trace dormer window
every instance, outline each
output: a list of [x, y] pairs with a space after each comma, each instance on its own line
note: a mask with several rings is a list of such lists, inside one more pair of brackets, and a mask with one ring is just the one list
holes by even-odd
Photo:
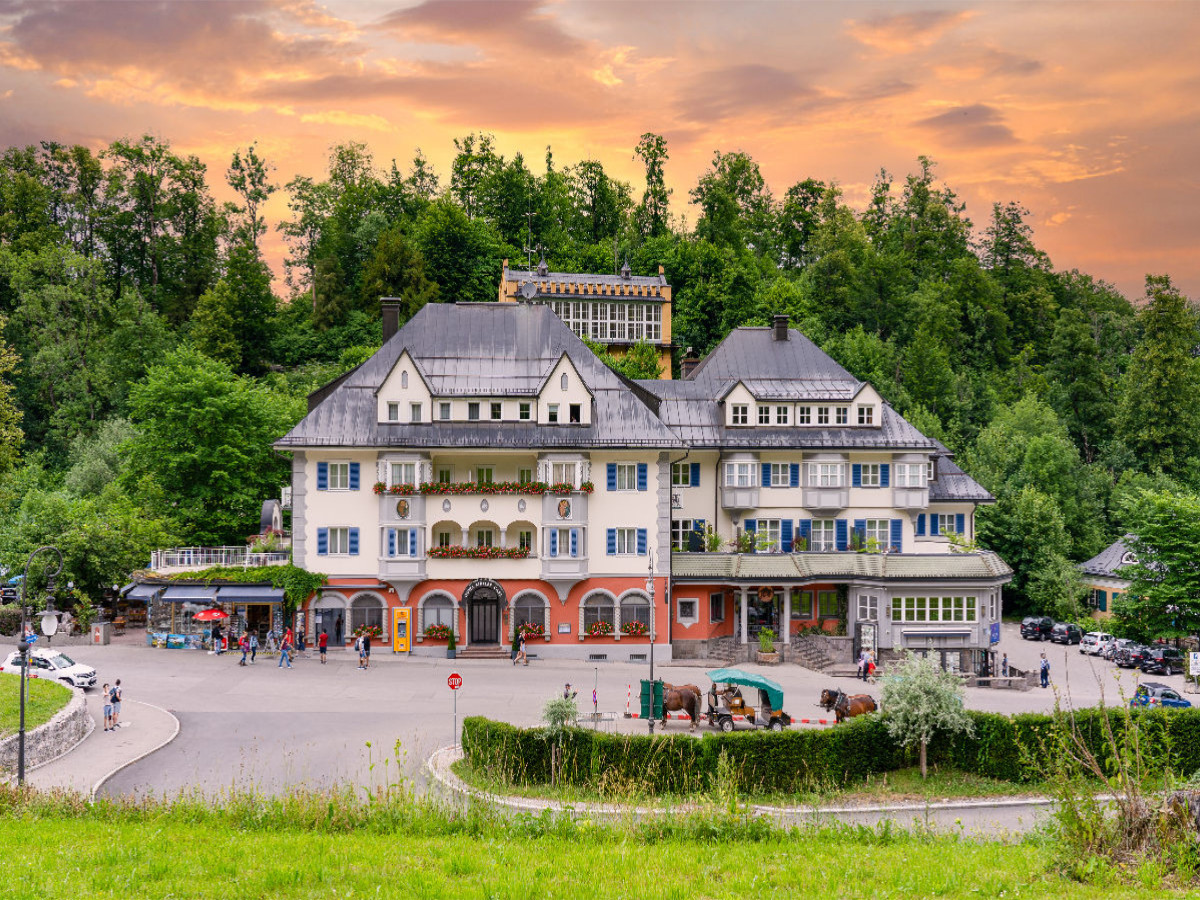
[[468, 421], [478, 421], [480, 417], [480, 402], [468, 402]]
[[387, 420], [390, 422], [399, 422], [399, 402], [387, 402]]
[[439, 419], [443, 421], [449, 421], [451, 417], [451, 404], [448, 402], [441, 402], [439, 405]]
[[411, 419], [411, 423], [420, 423], [422, 420], [422, 403], [413, 403], [410, 405]]
[[848, 425], [848, 407], [835, 407], [835, 424], [840, 425]]
[[735, 404], [731, 406], [731, 423], [734, 425], [748, 425], [748, 406], [744, 404]]
[[531, 402], [519, 402], [519, 408], [518, 417], [520, 421], [529, 421], [532, 417]]
[[797, 425], [812, 425], [812, 408], [809, 406], [801, 406], [797, 408]]
[[490, 405], [490, 416], [492, 421], [499, 421], [502, 417], [502, 403], [498, 402], [492, 402]]
[[817, 425], [830, 425], [830, 407], [817, 407]]
[[572, 424], [581, 424], [581, 404], [569, 404], [569, 422]]
[[874, 424], [873, 419], [874, 408], [870, 406], [860, 406], [858, 409], [858, 425], [863, 426], [870, 426]]
[[558, 424], [559, 404], [548, 404], [547, 419], [550, 424]]
[[778, 406], [776, 409], [776, 424], [785, 426], [789, 424], [789, 407], [785, 406]]
[[770, 425], [770, 407], [765, 405], [758, 406], [758, 425]]

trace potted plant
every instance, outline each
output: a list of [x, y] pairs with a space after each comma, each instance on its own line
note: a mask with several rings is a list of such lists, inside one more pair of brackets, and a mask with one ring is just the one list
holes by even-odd
[[448, 636], [447, 651], [446, 655], [448, 659], [452, 659], [456, 658], [456, 643], [453, 630], [451, 630]]
[[774, 631], [768, 628], [760, 629], [758, 636], [759, 644], [759, 649], [757, 655], [757, 660], [760, 664], [775, 665], [779, 663], [780, 659], [780, 655], [774, 646], [774, 642], [776, 635]]

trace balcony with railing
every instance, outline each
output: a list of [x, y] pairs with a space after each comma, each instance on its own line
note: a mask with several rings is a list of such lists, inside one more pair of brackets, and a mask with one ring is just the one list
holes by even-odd
[[285, 565], [290, 562], [291, 554], [290, 548], [265, 551], [253, 551], [245, 546], [225, 546], [221, 547], [199, 547], [171, 548], [152, 551], [149, 570], [162, 574], [171, 574], [190, 571], [198, 571], [214, 567], [245, 568]]

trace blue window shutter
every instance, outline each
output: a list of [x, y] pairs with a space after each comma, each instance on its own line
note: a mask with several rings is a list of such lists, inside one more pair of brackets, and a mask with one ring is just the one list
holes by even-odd
[[866, 520], [854, 520], [853, 529], [859, 543], [859, 546], [865, 549], [866, 543]]
[[916, 522], [916, 527], [915, 532], [916, 536], [925, 536], [926, 518], [926, 514], [918, 514]]
[[646, 555], [647, 551], [647, 529], [643, 528], [639, 528], [636, 532], [636, 547], [637, 555]]
[[317, 528], [317, 551], [318, 555], [328, 555], [328, 528]]
[[397, 530], [390, 527], [387, 531], [387, 554], [389, 557], [393, 557], [397, 555]]
[[350, 528], [348, 531], [348, 543], [349, 555], [358, 555], [359, 551], [359, 528]]
[[885, 488], [890, 486], [890, 464], [880, 464], [880, 486]]
[[318, 462], [317, 467], [317, 490], [328, 490], [328, 462]]
[[811, 549], [811, 520], [805, 519], [797, 522], [799, 537], [803, 539], [805, 551]]
[[646, 463], [639, 463], [637, 466], [637, 489], [640, 493], [646, 491], [648, 486], [648, 468]]
[[940, 532], [939, 531], [940, 522], [938, 514], [930, 514], [930, 536], [938, 536]]
[[902, 535], [903, 519], [892, 519], [890, 525], [890, 548], [892, 552], [902, 552]]
[[955, 525], [956, 531], [960, 536], [965, 535], [965, 514], [960, 513], [955, 516]]
[[360, 489], [360, 464], [356, 462], [352, 462], [349, 466], [349, 489], [356, 491]]
[[835, 519], [835, 540], [837, 550], [844, 551], [848, 549], [848, 531], [846, 519]]
[[795, 488], [800, 486], [800, 463], [790, 463], [789, 481], [790, 487]]
[[862, 487], [862, 464], [852, 464], [852, 487]]
[[1103, 590], [1098, 591], [1099, 611], [1107, 611], [1107, 592]]
[[417, 554], [417, 531], [415, 528], [409, 530], [409, 555], [415, 557]]
[[606, 532], [606, 549], [607, 555], [616, 555], [616, 528], [608, 528]]
[[551, 557], [556, 557], [558, 554], [558, 533], [557, 529], [551, 529], [549, 536], [550, 539], [549, 544], [549, 552]]
[[757, 520], [753, 519], [748, 519], [744, 521], [744, 531], [751, 533], [756, 533], [757, 527]]
[[793, 548], [793, 522], [789, 519], [784, 519], [781, 523], [781, 552], [791, 552]]
[[703, 552], [705, 548], [704, 544], [705, 526], [705, 520], [696, 519], [692, 521], [692, 531], [689, 536], [688, 541], [688, 552]]
[[700, 485], [700, 463], [690, 463], [690, 486], [697, 487]]
[[617, 491], [617, 468], [615, 463], [608, 463], [606, 468], [607, 478], [607, 491]]
[[762, 463], [761, 468], [761, 487], [768, 487], [772, 486], [771, 471], [771, 464], [767, 463]]
[[569, 555], [572, 557], [578, 557], [578, 528], [571, 528], [569, 534]]

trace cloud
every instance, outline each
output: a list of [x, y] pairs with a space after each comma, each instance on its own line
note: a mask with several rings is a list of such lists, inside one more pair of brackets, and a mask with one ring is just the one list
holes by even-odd
[[1003, 123], [1001, 113], [991, 106], [976, 103], [953, 108], [933, 116], [916, 121], [916, 125], [925, 130], [949, 145], [960, 148], [992, 148], [1017, 143], [1017, 138], [1007, 124]]
[[863, 20], [849, 20], [846, 24], [846, 32], [857, 41], [887, 55], [910, 53], [930, 46], [949, 30], [967, 21], [976, 14], [971, 11], [928, 10], [916, 12], [873, 17]]
[[557, 19], [544, 9], [545, 4], [537, 0], [426, 0], [416, 6], [394, 11], [379, 20], [378, 25], [404, 41], [454, 45], [470, 45], [482, 48], [502, 48], [504, 53], [515, 52], [525, 59], [568, 56], [580, 52], [584, 43], [566, 32]]

